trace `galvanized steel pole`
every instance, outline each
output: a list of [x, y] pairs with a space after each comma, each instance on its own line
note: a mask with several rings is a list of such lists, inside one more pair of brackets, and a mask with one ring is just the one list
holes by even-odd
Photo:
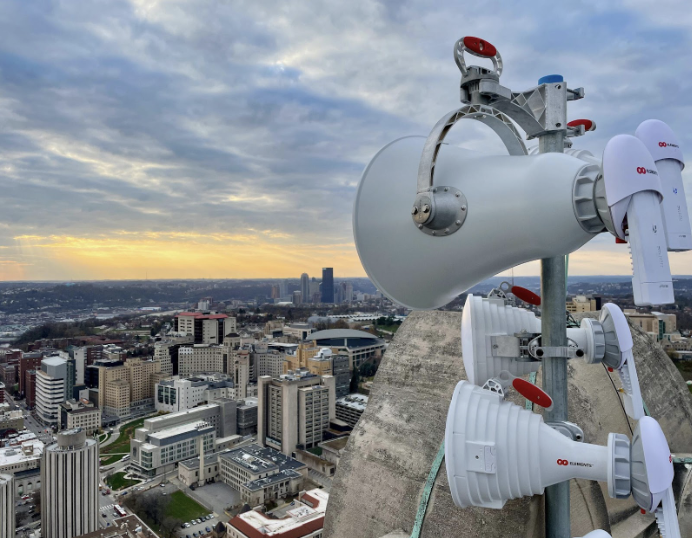
[[[563, 347], [567, 345], [565, 304], [566, 298], [565, 256], [541, 259], [541, 299], [542, 347]], [[568, 417], [567, 370], [567, 362], [564, 358], [544, 357], [542, 367], [543, 388], [553, 399], [553, 409], [544, 413], [545, 422], [567, 421]], [[569, 480], [546, 488], [545, 493], [545, 512], [546, 538], [571, 538], [570, 517], [570, 497]], [[539, 138], [539, 153], [555, 152], [562, 153], [564, 149], [566, 118], [566, 98], [562, 91], [546, 91], [546, 105], [559, 117], [564, 119], [554, 126], [562, 129], [550, 132]], [[560, 90], [559, 85], [564, 83], [560, 76], [550, 76], [540, 80], [539, 84], [546, 82], [551, 90]]]

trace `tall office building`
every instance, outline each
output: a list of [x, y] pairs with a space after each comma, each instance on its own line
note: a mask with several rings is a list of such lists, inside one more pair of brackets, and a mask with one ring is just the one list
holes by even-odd
[[59, 418], [59, 406], [67, 399], [66, 392], [68, 372], [68, 365], [65, 359], [58, 357], [50, 357], [43, 359], [41, 365], [41, 369], [37, 371], [36, 380], [36, 405], [37, 417], [42, 424], [49, 425], [57, 425]]
[[279, 286], [279, 297], [283, 299], [283, 298], [287, 296], [287, 282], [284, 280], [280, 280], [278, 284]]
[[42, 458], [41, 470], [42, 504], [41, 510], [42, 538], [71, 538], [98, 530], [99, 502], [98, 494], [99, 474], [99, 454], [98, 443], [93, 439], [87, 438], [84, 430], [78, 428], [58, 433], [57, 442], [45, 448]]
[[323, 268], [322, 271], [321, 296], [321, 302], [323, 303], [330, 304], [334, 303], [334, 289], [333, 268]]
[[0, 474], [0, 538], [15, 538], [14, 496], [13, 475]]
[[282, 375], [277, 379], [273, 379], [269, 376], [260, 376], [258, 382], [258, 442], [264, 446], [268, 446], [290, 456], [297, 448], [305, 449], [313, 448], [323, 441], [324, 431], [328, 429], [330, 420], [335, 418], [335, 378], [329, 375], [323, 376], [316, 376], [304, 370], [300, 370], [291, 374]]
[[300, 280], [300, 289], [302, 301], [306, 303], [310, 301], [311, 292], [310, 291], [310, 281], [309, 277], [307, 273], [302, 273]]

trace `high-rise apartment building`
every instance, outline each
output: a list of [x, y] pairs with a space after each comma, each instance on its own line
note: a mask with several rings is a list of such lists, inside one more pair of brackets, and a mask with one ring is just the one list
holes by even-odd
[[334, 303], [334, 287], [333, 268], [323, 268], [322, 271], [321, 296], [321, 302], [324, 303], [330, 304]]
[[310, 286], [310, 281], [309, 277], [307, 273], [302, 273], [300, 281], [300, 290], [301, 294], [302, 302], [309, 303], [311, 295]]
[[212, 372], [227, 373], [228, 369], [229, 355], [231, 350], [226, 346], [213, 344], [195, 344], [182, 346], [178, 350], [178, 372], [180, 376], [188, 377], [200, 372]]
[[18, 375], [19, 391], [22, 395], [26, 396], [26, 372], [30, 370], [37, 370], [41, 368], [41, 362], [43, 358], [43, 353], [39, 352], [27, 352], [22, 354], [21, 358], [19, 360], [19, 371]]
[[127, 380], [130, 386], [130, 401], [131, 413], [141, 414], [154, 409], [154, 375], [161, 372], [161, 365], [158, 361], [149, 359], [130, 358], [125, 363], [125, 368], [127, 372]]
[[0, 538], [15, 538], [14, 495], [13, 475], [0, 474]]
[[277, 379], [266, 376], [259, 377], [258, 390], [258, 442], [265, 446], [270, 446], [290, 456], [297, 447], [305, 449], [314, 447], [323, 440], [323, 433], [329, 426], [329, 421], [335, 418], [335, 380], [333, 376], [315, 376], [304, 370], [284, 375]]
[[174, 319], [174, 327], [176, 332], [188, 334], [193, 336], [195, 344], [222, 344], [224, 337], [228, 334], [236, 332], [237, 328], [236, 318], [227, 316], [226, 314], [215, 314], [196, 312], [183, 312], [176, 315]]
[[278, 377], [284, 373], [285, 354], [281, 353], [274, 349], [269, 349], [266, 344], [254, 344], [252, 347], [251, 357], [256, 369], [257, 376], [262, 376], [267, 375], [273, 377]]
[[97, 530], [99, 525], [99, 500], [98, 495], [99, 473], [99, 449], [96, 441], [87, 437], [84, 430], [78, 428], [58, 433], [57, 442], [45, 448], [42, 458], [41, 470], [42, 504], [41, 508], [42, 538], [72, 538]]
[[57, 425], [59, 420], [59, 405], [67, 399], [66, 393], [68, 369], [66, 360], [59, 357], [49, 357], [42, 360], [41, 369], [37, 371], [36, 382], [36, 415], [39, 421], [45, 425]]
[[102, 360], [94, 364], [98, 369], [98, 405], [104, 415], [115, 416], [121, 418], [126, 417], [130, 415], [130, 388], [127, 378], [127, 371], [122, 361], [114, 360]]

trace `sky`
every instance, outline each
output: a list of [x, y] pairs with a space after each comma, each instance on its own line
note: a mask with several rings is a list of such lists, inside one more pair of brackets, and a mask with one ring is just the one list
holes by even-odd
[[[584, 86], [587, 98], [569, 105], [569, 119], [585, 117], [595, 120], [599, 128], [574, 144], [599, 156], [610, 136], [633, 132], [641, 121], [654, 117], [665, 121], [679, 134], [686, 156], [691, 158], [692, 10], [681, 0], [485, 2], [383, 0], [313, 1], [114, 0], [110, 1], [3, 0], [0, 11], [0, 280], [47, 280], [177, 278], [258, 278], [318, 276], [323, 266], [334, 267], [336, 276], [365, 276], [354, 245], [350, 218], [359, 178], [370, 158], [386, 143], [405, 134], [427, 134], [440, 117], [458, 107], [459, 72], [451, 55], [455, 41], [465, 35], [477, 35], [496, 45], [505, 62], [501, 82], [516, 91], [531, 88], [542, 74], [561, 73], [571, 87]], [[611, 235], [602, 234], [570, 257], [570, 274], [628, 274], [631, 265], [626, 247], [616, 246]], [[487, 132], [464, 127], [450, 141], [478, 150], [498, 147]], [[692, 252], [670, 255], [673, 274], [692, 274]], [[538, 275], [537, 262], [516, 268], [515, 275]], [[692, 207], [692, 171], [683, 172], [689, 203]]]

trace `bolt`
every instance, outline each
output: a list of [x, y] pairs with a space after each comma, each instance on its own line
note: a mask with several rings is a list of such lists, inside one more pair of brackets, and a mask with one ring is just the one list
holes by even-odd
[[448, 186], [447, 188], [446, 186], [444, 189], [444, 192], [448, 192], [449, 190]]
[[435, 233], [437, 232], [433, 231], [430, 233], [434, 236], [437, 234]]
[[457, 224], [455, 225], [461, 225], [461, 220], [457, 220], [455, 223]]
[[433, 193], [436, 193], [437, 192], [437, 188], [433, 188]]
[[421, 225], [420, 223], [418, 226], [418, 229], [422, 229], [423, 227], [422, 223]]
[[466, 211], [467, 207], [466, 209], [466, 205], [462, 205], [461, 208], [462, 211]]
[[418, 208], [415, 206], [414, 206], [411, 211], [412, 216], [413, 215], [416, 215], [418, 212]]
[[656, 233], [657, 233], [657, 227], [658, 226], [654, 225], [652, 227], [653, 232]]
[[425, 204], [424, 204], [422, 208], [423, 213], [427, 213], [426, 214], [430, 212], [430, 208], [429, 205]]
[[449, 228], [446, 228], [445, 230], [445, 234], [448, 234], [449, 232]]
[[456, 193], [455, 195], [458, 199], [460, 197], [460, 193]]

